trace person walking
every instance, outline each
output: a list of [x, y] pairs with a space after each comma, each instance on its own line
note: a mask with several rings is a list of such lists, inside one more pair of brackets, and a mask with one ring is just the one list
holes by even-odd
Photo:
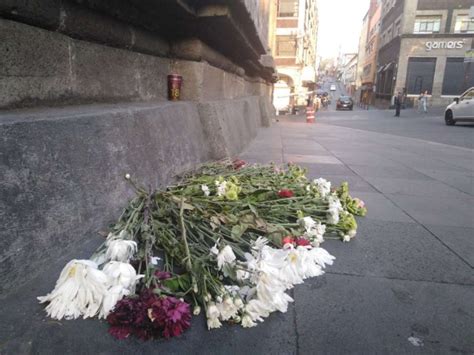
[[395, 113], [395, 117], [400, 117], [400, 113], [402, 102], [402, 96], [401, 92], [398, 92], [394, 99], [395, 108], [396, 112]]
[[424, 94], [425, 93], [421, 92], [418, 98], [418, 107], [417, 112], [420, 113], [422, 112], [423, 108], [423, 102]]
[[427, 111], [428, 95], [428, 91], [425, 91], [423, 94], [422, 99], [421, 97], [422, 105], [423, 113], [425, 113], [426, 115]]

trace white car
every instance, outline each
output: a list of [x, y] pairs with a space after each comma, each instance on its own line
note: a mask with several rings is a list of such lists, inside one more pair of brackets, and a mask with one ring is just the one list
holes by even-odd
[[445, 121], [446, 125], [453, 125], [457, 122], [474, 121], [474, 87], [472, 87], [465, 91], [459, 98], [455, 98], [453, 103], [447, 106], [445, 113]]
[[330, 87], [330, 91], [336, 91], [336, 85], [335, 84], [331, 84]]

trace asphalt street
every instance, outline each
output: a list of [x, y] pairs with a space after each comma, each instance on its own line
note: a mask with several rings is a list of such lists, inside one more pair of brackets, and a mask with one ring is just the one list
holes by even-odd
[[[43, 307], [36, 302], [35, 297], [49, 292], [68, 255], [52, 264], [36, 281], [2, 302], [0, 309], [2, 320], [0, 352], [9, 354], [36, 353], [97, 353], [240, 354], [434, 354], [458, 353], [470, 354], [474, 353], [474, 241], [473, 127], [464, 126], [446, 127], [436, 116], [412, 117], [404, 112], [399, 120], [386, 111], [335, 112], [331, 107], [327, 112], [319, 112], [316, 124], [304, 124], [304, 118], [297, 116], [280, 117], [280, 121], [267, 129], [261, 129], [258, 136], [240, 157], [251, 163], [297, 163], [306, 167], [310, 178], [324, 177], [336, 184], [349, 181], [352, 196], [365, 200], [369, 211], [367, 217], [358, 219], [359, 232], [351, 244], [329, 239], [322, 246], [337, 258], [325, 275], [309, 280], [290, 291], [295, 301], [287, 313], [276, 313], [252, 330], [230, 325], [208, 332], [202, 315], [194, 318], [192, 328], [182, 336], [168, 341], [143, 342], [133, 339], [117, 341], [107, 334], [107, 324], [98, 320], [54, 321], [46, 318]], [[71, 251], [77, 257], [87, 257], [97, 245], [90, 243], [78, 254], [77, 250]]]
[[[371, 107], [367, 110], [354, 105], [354, 111], [336, 111], [335, 106], [336, 101], [339, 96], [346, 93], [341, 83], [337, 83], [337, 92], [330, 92], [332, 99], [330, 107], [317, 113], [317, 120], [323, 123], [375, 132], [384, 133], [405, 137], [416, 138], [427, 141], [474, 149], [474, 123], [458, 123], [454, 126], [446, 126], [444, 122], [444, 107], [428, 107], [427, 114], [419, 112], [415, 109], [410, 109], [402, 110], [400, 117], [394, 117], [394, 110], [381, 110]], [[325, 90], [329, 91], [329, 82], [324, 86]]]

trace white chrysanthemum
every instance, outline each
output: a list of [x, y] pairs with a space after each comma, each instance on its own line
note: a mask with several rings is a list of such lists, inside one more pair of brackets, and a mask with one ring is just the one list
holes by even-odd
[[210, 194], [210, 190], [208, 186], [206, 185], [201, 185], [201, 189], [203, 192], [205, 196], [209, 196]]
[[114, 239], [106, 242], [107, 248], [106, 255], [106, 259], [114, 261], [127, 262], [133, 257], [137, 250], [137, 243], [133, 241], [129, 240]]
[[294, 248], [291, 246], [284, 250], [286, 254], [283, 265], [280, 267], [279, 272], [280, 279], [286, 284], [286, 288], [290, 288], [294, 285], [303, 283], [302, 271], [302, 267], [304, 267], [303, 259], [299, 250]]
[[210, 302], [207, 306], [206, 313], [208, 329], [219, 328], [220, 328], [222, 324], [219, 320], [220, 313], [219, 310], [214, 302]]
[[269, 240], [267, 238], [259, 236], [252, 244], [252, 250], [259, 252], [264, 246], [268, 244]]
[[217, 196], [224, 196], [226, 192], [227, 188], [227, 183], [228, 182], [224, 181], [221, 182], [217, 180], [216, 179], [215, 184], [217, 188]]
[[245, 305], [244, 309], [246, 314], [250, 316], [250, 318], [254, 321], [260, 321], [262, 322], [264, 317], [265, 318], [269, 316], [269, 315], [273, 310], [263, 302], [258, 299], [252, 299]]
[[99, 318], [106, 318], [113, 309], [119, 300], [120, 301], [123, 297], [130, 295], [130, 290], [125, 288], [119, 284], [108, 289], [103, 301], [103, 303], [99, 314]]
[[250, 315], [246, 314], [242, 317], [241, 323], [242, 327], [247, 328], [255, 327], [257, 324], [252, 319]]
[[212, 329], [216, 329], [221, 327], [222, 325], [218, 318], [207, 318], [207, 325], [209, 330]]
[[220, 319], [224, 321], [228, 320], [232, 318], [237, 315], [238, 309], [234, 303], [233, 299], [228, 295], [226, 295], [223, 300], [222, 302], [216, 304], [217, 309], [218, 308], [220, 315]]
[[328, 223], [331, 224], [335, 225], [339, 223], [339, 214], [343, 209], [340, 201], [338, 197], [334, 195], [330, 195], [328, 199], [329, 206], [328, 209], [327, 217], [328, 219]]
[[239, 295], [240, 289], [241, 288], [237, 285], [224, 285], [224, 287], [223, 291], [226, 292], [232, 296], [234, 296]]
[[119, 285], [133, 293], [138, 280], [144, 276], [142, 275], [137, 275], [135, 270], [129, 263], [125, 263], [116, 261], [111, 261], [104, 266], [103, 271], [109, 278], [109, 282], [110, 286], [115, 286]]
[[232, 249], [229, 245], [227, 245], [222, 249], [220, 250], [216, 258], [217, 258], [217, 262], [219, 270], [226, 264], [233, 264], [236, 259], [236, 257]]
[[314, 179], [313, 182], [314, 185], [322, 198], [324, 198], [330, 193], [331, 187], [331, 182], [323, 178], [318, 178], [320, 179]]
[[283, 313], [287, 311], [288, 303], [293, 301], [293, 299], [283, 291], [287, 288], [282, 284], [282, 282], [269, 274], [261, 272], [258, 279], [256, 283], [257, 298], [261, 301], [271, 309], [274, 310], [278, 310]]
[[236, 272], [236, 277], [238, 281], [242, 281], [246, 280], [250, 277], [250, 273], [248, 271], [240, 269], [239, 268]]
[[73, 259], [63, 269], [53, 291], [47, 295], [42, 297], [38, 297], [40, 303], [50, 302], [46, 309], [47, 314], [52, 318], [60, 320], [64, 318], [67, 319], [75, 319], [81, 316], [85, 318], [94, 317], [98, 313], [104, 298], [107, 292], [107, 283], [108, 279], [104, 272], [97, 269], [97, 264], [89, 260], [77, 260]]
[[241, 298], [240, 297], [236, 297], [235, 299], [234, 297], [234, 305], [239, 309], [241, 309], [244, 305], [244, 304]]
[[312, 248], [309, 252], [309, 257], [316, 263], [323, 268], [325, 268], [327, 264], [328, 265], [333, 265], [333, 261], [335, 260], [335, 257], [329, 254], [325, 249], [321, 248]]
[[313, 246], [317, 246], [324, 241], [323, 237], [326, 231], [326, 226], [318, 221], [313, 220], [310, 216], [303, 218], [299, 220], [300, 225], [305, 228], [305, 232], [304, 236], [309, 240]]

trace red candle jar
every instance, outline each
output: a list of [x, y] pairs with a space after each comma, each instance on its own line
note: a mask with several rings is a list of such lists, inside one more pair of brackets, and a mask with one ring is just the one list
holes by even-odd
[[180, 99], [182, 82], [183, 80], [182, 76], [181, 76], [177, 74], [171, 74], [169, 75], [168, 76], [168, 99], [172, 101], [179, 101]]

